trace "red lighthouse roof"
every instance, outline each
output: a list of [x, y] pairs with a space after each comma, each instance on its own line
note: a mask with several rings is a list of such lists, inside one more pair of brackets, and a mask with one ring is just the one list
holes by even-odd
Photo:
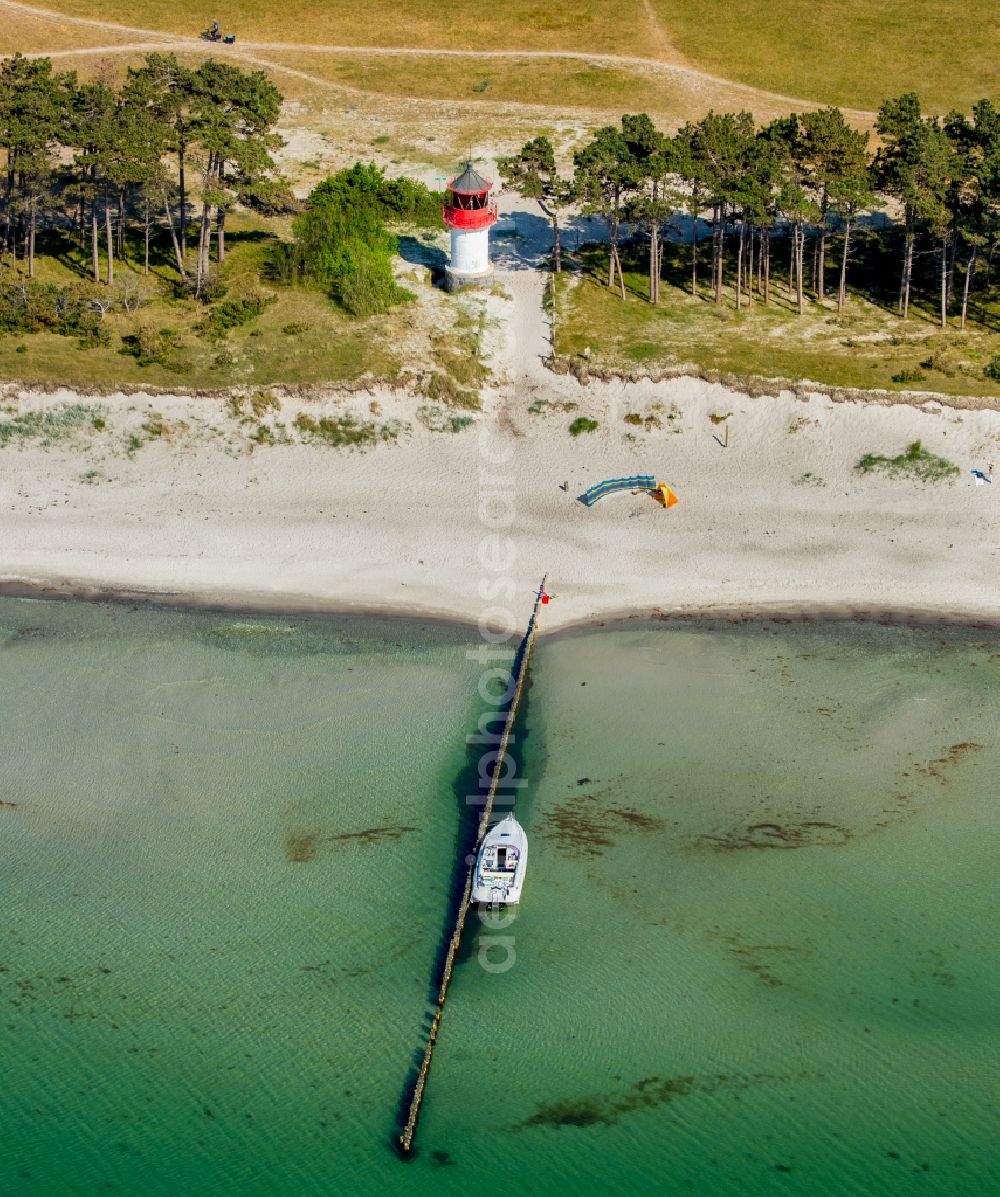
[[466, 165], [464, 172], [447, 184], [447, 190], [459, 195], [485, 195], [493, 186], [492, 182], [484, 179], [474, 168], [470, 160]]
[[487, 229], [497, 221], [496, 204], [489, 201], [489, 192], [494, 185], [477, 173], [470, 160], [463, 172], [447, 185], [447, 193], [442, 213], [445, 223], [455, 229], [469, 231]]

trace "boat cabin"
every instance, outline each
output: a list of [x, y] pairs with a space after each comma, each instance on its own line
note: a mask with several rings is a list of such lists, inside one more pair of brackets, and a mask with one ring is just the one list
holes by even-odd
[[488, 844], [484, 849], [482, 861], [482, 873], [513, 874], [516, 870], [520, 855], [519, 850], [515, 845], [495, 844]]

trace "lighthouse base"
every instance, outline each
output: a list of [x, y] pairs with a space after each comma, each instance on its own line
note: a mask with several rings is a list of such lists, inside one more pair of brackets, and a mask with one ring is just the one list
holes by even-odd
[[483, 271], [476, 272], [457, 270], [449, 266], [445, 273], [445, 289], [450, 293], [466, 287], [489, 287], [493, 281], [493, 270], [492, 265]]

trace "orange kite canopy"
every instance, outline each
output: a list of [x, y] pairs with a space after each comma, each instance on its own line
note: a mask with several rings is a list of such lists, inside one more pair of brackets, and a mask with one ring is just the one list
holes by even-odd
[[676, 494], [668, 484], [658, 484], [652, 491], [653, 497], [667, 509], [677, 504], [679, 500]]

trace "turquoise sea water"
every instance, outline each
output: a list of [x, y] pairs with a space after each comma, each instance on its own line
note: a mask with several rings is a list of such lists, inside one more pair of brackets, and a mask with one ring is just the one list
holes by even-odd
[[532, 843], [525, 901], [509, 929], [517, 959], [503, 974], [481, 968], [473, 940], [454, 980], [418, 1134], [418, 1156], [405, 1164], [390, 1152], [401, 1093], [428, 1018], [428, 979], [446, 919], [465, 735], [481, 711], [470, 632], [420, 624], [219, 615], [0, 600], [0, 844], [0, 1067], [3, 1080], [0, 1192], [15, 1194], [466, 1194], [500, 1186], [527, 1193], [890, 1194], [992, 1195], [1000, 1191], [1000, 958], [996, 952], [1000, 645], [993, 633], [853, 626], [628, 625], [539, 641], [532, 667], [519, 815]]

